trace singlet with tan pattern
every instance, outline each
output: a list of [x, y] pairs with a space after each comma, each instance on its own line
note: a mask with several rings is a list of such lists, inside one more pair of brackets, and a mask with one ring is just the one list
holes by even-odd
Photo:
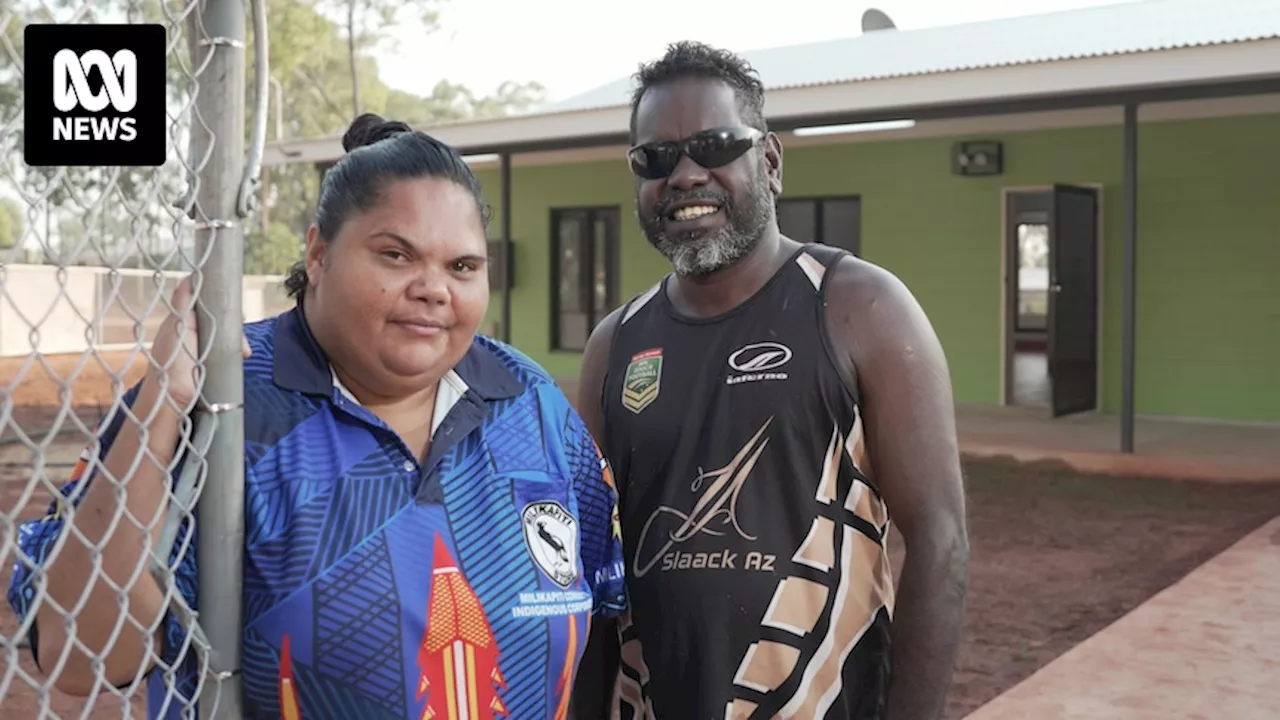
[[813, 244], [801, 248], [756, 295], [724, 315], [707, 319], [684, 318], [668, 300], [665, 280], [628, 303], [612, 345], [604, 390], [605, 450], [617, 480], [631, 610], [622, 620], [622, 666], [615, 689], [614, 717], [624, 720], [800, 719], [869, 720], [882, 717], [889, 672], [889, 631], [893, 599], [892, 576], [883, 544], [890, 522], [868, 465], [855, 382], [835, 359], [827, 328], [825, 298], [827, 273], [844, 251]]

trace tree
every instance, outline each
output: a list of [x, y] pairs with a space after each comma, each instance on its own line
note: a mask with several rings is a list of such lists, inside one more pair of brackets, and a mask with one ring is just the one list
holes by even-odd
[[[350, 49], [344, 29], [324, 14], [348, 7], [347, 0], [323, 0], [326, 4], [293, 0], [266, 0], [270, 37], [270, 73], [280, 84], [285, 99], [282, 123], [286, 137], [321, 137], [341, 134], [355, 117], [356, 93], [361, 112], [373, 112], [417, 126], [524, 111], [541, 102], [546, 92], [540, 84], [507, 82], [493, 96], [478, 96], [459, 84], [441, 80], [427, 97], [388, 88], [379, 78], [377, 61], [366, 54], [375, 46], [365, 26], [357, 26], [357, 34], [365, 32], [365, 40], [357, 46], [357, 83], [350, 82]], [[299, 241], [312, 220], [319, 191], [319, 174], [312, 164], [297, 164], [272, 167], [264, 180], [268, 226], [279, 223], [292, 229]], [[247, 109], [249, 126], [253, 107], [253, 46], [250, 41]], [[393, 4], [356, 0], [362, 13], [377, 15]], [[245, 243], [264, 243], [261, 217], [249, 225], [252, 235]], [[411, 6], [422, 12], [433, 8], [440, 0], [432, 0]], [[434, 18], [426, 17], [423, 23], [434, 27]], [[274, 114], [267, 125], [275, 127]]]
[[286, 224], [276, 221], [270, 223], [265, 232], [259, 231], [251, 233], [245, 240], [245, 250], [244, 273], [248, 275], [271, 275], [287, 273], [290, 267], [301, 258], [303, 244], [298, 234]]
[[336, 12], [342, 19], [347, 49], [348, 75], [351, 85], [351, 106], [353, 118], [361, 114], [365, 105], [362, 101], [361, 91], [364, 80], [360, 62], [362, 53], [372, 50], [387, 40], [387, 29], [416, 14], [425, 35], [439, 28], [439, 10], [446, 0], [323, 0], [325, 9]]
[[545, 102], [546, 96], [545, 87], [538, 82], [520, 83], [508, 81], [501, 84], [494, 95], [473, 99], [471, 113], [475, 117], [489, 117], [528, 112]]
[[[146, 254], [123, 244], [140, 239], [155, 245], [175, 216], [165, 202], [179, 195], [185, 178], [174, 160], [165, 168], [72, 167], [50, 168], [25, 166], [20, 160], [24, 129], [0, 135], [0, 180], [7, 180], [29, 198], [42, 198], [43, 228], [32, 228], [33, 235], [41, 240], [46, 255], [67, 262], [105, 261], [116, 265]], [[28, 23], [65, 21], [71, 10], [84, 4], [76, 0], [0, 0], [0, 18], [9, 19], [3, 32], [15, 49], [14, 57], [0, 50], [0, 126], [9, 125], [22, 111], [20, 72], [15, 62], [23, 56], [23, 29]], [[100, 3], [79, 22], [129, 21], [134, 22], [166, 22], [159, 0], [112, 0]], [[182, 63], [175, 63], [171, 54], [169, 66], [169, 104], [181, 105], [191, 86]], [[52, 247], [56, 235], [60, 248]]]
[[8, 249], [16, 246], [23, 236], [24, 224], [23, 209], [19, 203], [10, 198], [0, 196], [0, 249]]
[[[377, 61], [369, 54], [387, 41], [387, 27], [417, 14], [426, 32], [438, 27], [437, 9], [447, 0], [266, 0], [270, 47], [270, 71], [286, 98], [281, 119], [286, 138], [329, 136], [343, 132], [359, 108], [419, 126], [524, 110], [541, 101], [544, 91], [538, 83], [506, 83], [492, 96], [478, 96], [461, 85], [442, 80], [427, 98], [389, 88], [379, 79]], [[174, 233], [180, 211], [172, 206], [191, 182], [176, 157], [165, 168], [26, 168], [21, 161], [21, 131], [0, 134], [0, 183], [9, 182], [27, 197], [42, 197], [43, 223], [34, 216], [28, 232], [42, 239], [46, 253], [67, 262], [129, 263], [144, 267], [175, 266], [179, 245], [191, 239]], [[246, 238], [246, 253], [259, 251], [252, 248], [275, 248], [266, 257], [245, 257], [256, 266], [279, 269], [277, 259], [289, 244], [281, 241], [283, 227], [293, 232], [295, 252], [313, 217], [320, 179], [314, 166], [300, 164], [272, 168], [264, 190], [268, 222], [261, 217], [245, 219], [252, 236]], [[66, 20], [72, 9], [84, 6], [83, 0], [0, 0], [0, 17], [11, 20], [1, 31], [21, 58], [24, 24]], [[199, 87], [185, 42], [176, 44], [169, 55], [169, 102], [172, 114], [185, 112], [185, 124], [195, 120], [189, 101]], [[81, 22], [173, 22], [162, 14], [160, 0], [98, 0]], [[18, 126], [21, 109], [21, 75], [9, 54], [0, 46], [0, 127]], [[254, 98], [252, 23], [247, 24], [246, 136], [252, 126]], [[174, 135], [177, 156], [186, 157], [185, 137]], [[175, 29], [188, 34], [187, 24]], [[50, 247], [56, 237], [61, 248]]]

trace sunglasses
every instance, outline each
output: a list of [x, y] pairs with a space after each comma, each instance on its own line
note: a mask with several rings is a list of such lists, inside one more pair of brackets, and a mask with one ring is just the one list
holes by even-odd
[[657, 141], [634, 146], [627, 153], [628, 163], [633, 173], [642, 179], [655, 180], [667, 177], [674, 171], [682, 157], [686, 155], [701, 167], [708, 169], [724, 166], [734, 161], [752, 149], [765, 136], [761, 131], [750, 127], [730, 127], [705, 130], [677, 141]]

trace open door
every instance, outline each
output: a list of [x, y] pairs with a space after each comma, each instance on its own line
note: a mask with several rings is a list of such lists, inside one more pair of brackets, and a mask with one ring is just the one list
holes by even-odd
[[1098, 327], [1097, 228], [1098, 198], [1095, 189], [1055, 184], [1049, 220], [1050, 243], [1047, 356], [1052, 398], [1052, 415], [1056, 417], [1097, 409]]

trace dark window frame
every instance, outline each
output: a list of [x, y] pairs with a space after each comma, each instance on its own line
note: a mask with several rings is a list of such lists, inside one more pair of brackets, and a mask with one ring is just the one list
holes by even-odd
[[[618, 305], [620, 293], [621, 206], [602, 206], [553, 207], [550, 212], [549, 232], [550, 242], [550, 349], [554, 352], [583, 352], [585, 348], [585, 337], [583, 347], [570, 347], [562, 343], [562, 313], [560, 299], [562, 244], [559, 228], [564, 219], [578, 216], [586, 230], [583, 240], [584, 256], [579, 264], [579, 296], [587, 310], [588, 320], [588, 333]], [[607, 236], [604, 240], [606, 282], [605, 293], [605, 307], [595, 307], [592, 274], [596, 265], [595, 250], [597, 244], [595, 234], [596, 221], [601, 216], [606, 217]]]
[[815, 241], [825, 244], [830, 244], [825, 242], [825, 214], [824, 203], [831, 201], [853, 201], [857, 203], [858, 209], [858, 224], [856, 228], [856, 249], [854, 253], [857, 257], [862, 257], [862, 196], [858, 194], [843, 194], [839, 195], [818, 195], [788, 196], [780, 197], [776, 200], [776, 204], [809, 202], [814, 203], [815, 219], [814, 217]]

